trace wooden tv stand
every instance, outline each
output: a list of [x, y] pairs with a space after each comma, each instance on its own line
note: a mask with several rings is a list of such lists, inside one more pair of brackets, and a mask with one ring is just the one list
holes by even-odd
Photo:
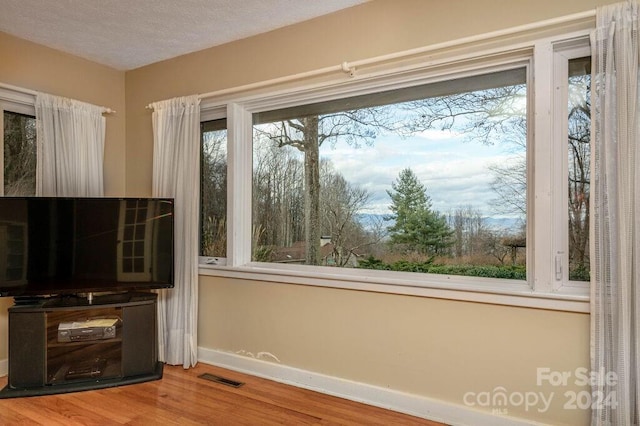
[[[94, 297], [91, 305], [86, 298], [72, 297], [48, 298], [24, 305], [15, 305], [9, 309], [9, 364], [8, 385], [0, 391], [0, 398], [43, 395], [103, 388], [161, 379], [164, 365], [157, 360], [157, 325], [156, 317], [157, 297], [156, 293], [125, 293]], [[108, 326], [92, 327], [100, 319]]]

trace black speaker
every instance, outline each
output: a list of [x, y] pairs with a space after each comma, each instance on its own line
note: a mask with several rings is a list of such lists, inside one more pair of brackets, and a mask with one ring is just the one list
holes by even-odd
[[9, 314], [9, 387], [16, 389], [43, 386], [46, 380], [45, 354], [46, 336], [45, 312], [25, 312], [23, 313], [14, 311]]
[[157, 362], [157, 338], [156, 315], [156, 303], [147, 303], [142, 305], [127, 306], [123, 307], [122, 328], [122, 373], [124, 377], [153, 373], [155, 370]]

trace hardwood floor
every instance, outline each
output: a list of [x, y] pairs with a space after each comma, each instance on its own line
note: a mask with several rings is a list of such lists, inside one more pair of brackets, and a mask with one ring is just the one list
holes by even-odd
[[[186, 371], [182, 367], [165, 366], [163, 380], [113, 388], [57, 395], [0, 400], [0, 424], [7, 425], [168, 425], [268, 425], [274, 424], [299, 425], [419, 425], [436, 426], [442, 424], [298, 388], [200, 363], [197, 367]], [[204, 372], [245, 383], [242, 387], [234, 388], [197, 377]], [[4, 387], [8, 380], [4, 376], [0, 381], [0, 387]]]

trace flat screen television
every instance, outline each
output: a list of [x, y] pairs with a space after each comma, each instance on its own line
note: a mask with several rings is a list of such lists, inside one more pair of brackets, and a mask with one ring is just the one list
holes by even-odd
[[17, 296], [72, 295], [82, 293], [130, 291], [174, 287], [173, 229], [174, 210], [172, 199], [149, 198], [80, 198], [38, 197], [0, 197], [0, 296]]

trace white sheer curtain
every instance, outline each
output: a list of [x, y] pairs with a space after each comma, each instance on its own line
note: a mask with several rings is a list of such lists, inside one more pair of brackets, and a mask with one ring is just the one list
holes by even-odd
[[154, 111], [152, 117], [154, 141], [153, 168], [153, 197], [171, 197], [175, 199], [175, 289], [159, 291], [158, 321], [159, 325], [159, 360], [174, 365], [182, 364], [186, 369], [197, 364], [197, 319], [198, 297], [198, 231], [199, 209], [200, 103], [198, 96], [189, 96], [154, 103], [151, 105]]
[[105, 119], [102, 115], [104, 108], [78, 101], [41, 93], [37, 93], [36, 98], [37, 158], [36, 175], [36, 194], [42, 196], [104, 196], [103, 176], [103, 167], [105, 128]]
[[593, 372], [614, 373], [616, 380], [595, 380], [592, 418], [592, 425], [638, 425], [640, 408], [640, 172], [640, 159], [639, 72], [638, 3], [630, 1], [602, 7], [597, 9], [597, 26], [592, 35], [593, 91], [592, 111], [593, 153], [594, 230], [593, 251], [593, 272], [591, 301], [592, 321], [591, 354]]

